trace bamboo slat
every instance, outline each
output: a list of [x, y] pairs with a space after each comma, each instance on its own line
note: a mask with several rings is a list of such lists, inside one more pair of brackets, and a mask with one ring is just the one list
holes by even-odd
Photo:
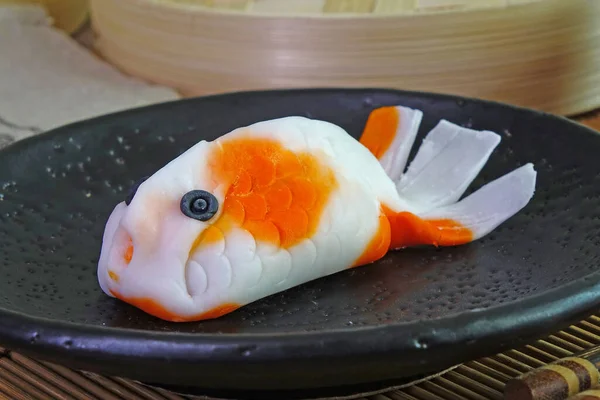
[[423, 12], [505, 7], [520, 4], [539, 2], [545, 0], [153, 0], [158, 2], [183, 5], [221, 10], [234, 10], [253, 13], [300, 14], [321, 14], [340, 13], [384, 15]]

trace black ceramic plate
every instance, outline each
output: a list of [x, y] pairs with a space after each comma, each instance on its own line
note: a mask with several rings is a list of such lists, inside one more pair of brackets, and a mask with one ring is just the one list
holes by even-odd
[[[590, 130], [565, 119], [499, 104], [446, 96], [379, 90], [327, 90], [240, 93], [180, 101], [120, 113], [66, 126], [43, 135], [13, 144], [0, 153], [0, 345], [73, 367], [155, 383], [212, 389], [248, 389], [281, 390], [374, 384], [435, 371], [469, 359], [498, 352], [566, 326], [599, 307], [600, 185], [596, 178], [600, 170], [600, 137]], [[239, 126], [273, 118], [297, 114], [334, 122], [358, 137], [372, 108], [399, 103], [425, 111], [419, 139], [442, 118], [470, 127], [498, 131], [504, 139], [471, 189], [531, 160], [539, 172], [538, 189], [532, 202], [521, 212], [483, 240], [456, 248], [408, 250], [388, 254], [381, 262], [314, 281], [257, 302], [217, 320], [184, 324], [166, 323], [102, 294], [96, 280], [96, 267], [105, 220], [116, 203], [123, 200], [131, 183], [153, 172], [199, 140], [215, 138]]]

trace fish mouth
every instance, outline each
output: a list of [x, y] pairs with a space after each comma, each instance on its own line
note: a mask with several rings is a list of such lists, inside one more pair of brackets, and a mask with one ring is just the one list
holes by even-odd
[[[194, 312], [197, 305], [187, 291], [186, 280], [182, 273], [184, 266], [181, 259], [172, 254], [163, 254], [159, 252], [148, 254], [135, 248], [135, 236], [127, 228], [123, 222], [127, 208], [124, 202], [116, 206], [106, 222], [97, 270], [97, 276], [100, 287], [105, 294], [136, 307], [149, 314], [168, 321], [180, 322], [186, 319], [186, 315]], [[192, 264], [192, 271], [196, 272], [194, 276], [198, 277], [198, 268]]]
[[167, 250], [149, 248], [137, 242], [140, 238], [128, 228], [127, 205], [123, 202], [116, 206], [106, 222], [97, 270], [98, 281], [103, 292], [109, 296], [137, 308], [146, 313], [163, 320], [173, 322], [186, 322], [212, 318], [229, 312], [238, 307], [232, 303], [223, 302], [220, 296], [214, 296], [212, 286], [219, 284], [211, 273], [217, 267], [226, 269], [219, 277], [228, 277], [228, 285], [232, 267], [226, 262], [227, 258], [221, 254], [223, 250], [218, 245], [216, 254], [209, 252], [203, 257], [195, 257], [175, 251], [171, 246], [166, 246]]
[[126, 206], [124, 202], [118, 204], [113, 210], [110, 215], [105, 226], [100, 253], [100, 257], [98, 262], [97, 277], [102, 291], [109, 296], [114, 297], [111, 290], [120, 279], [120, 273], [125, 265], [114, 265], [114, 258], [115, 238], [119, 235], [127, 234], [122, 227], [121, 222]]

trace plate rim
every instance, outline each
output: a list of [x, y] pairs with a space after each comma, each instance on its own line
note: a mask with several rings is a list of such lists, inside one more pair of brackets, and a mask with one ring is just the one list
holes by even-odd
[[[558, 329], [584, 317], [600, 306], [600, 270], [551, 289], [516, 300], [480, 309], [455, 313], [433, 319], [388, 323], [375, 326], [357, 326], [319, 331], [289, 332], [227, 333], [217, 334], [155, 331], [85, 324], [36, 316], [0, 307], [0, 343], [19, 351], [41, 352], [48, 355], [73, 357], [78, 354], [86, 359], [101, 354], [113, 360], [124, 359], [137, 352], [150, 355], [168, 356], [172, 360], [199, 361], [253, 363], [260, 361], [269, 362], [303, 358], [368, 357], [403, 351], [416, 351], [421, 354], [434, 347], [447, 347], [457, 343], [463, 343], [477, 353], [482, 351], [480, 343], [491, 337], [508, 336], [518, 331], [521, 337], [529, 340], [538, 334], [540, 325], [551, 323]], [[223, 98], [269, 95], [324, 94], [389, 94], [435, 101], [440, 100], [461, 101], [506, 109], [552, 119], [557, 123], [575, 125], [582, 133], [598, 135], [598, 132], [578, 122], [562, 116], [500, 102], [448, 94], [381, 88], [356, 88], [330, 87], [326, 88], [309, 88], [241, 91], [173, 100], [111, 113], [67, 124], [15, 142], [0, 150], [0, 156], [67, 135], [80, 128], [142, 113], [150, 113], [155, 109], [177, 107], [184, 103], [199, 102]], [[361, 350], [360, 346], [353, 346], [342, 355], [330, 350], [348, 343], [355, 343], [364, 341], [370, 344]], [[107, 341], [128, 342], [111, 348], [89, 345]], [[526, 320], [517, 326], [509, 321]], [[477, 339], [470, 338], [473, 331], [477, 331]], [[251, 349], [250, 353], [242, 355], [242, 349]], [[281, 350], [286, 348], [294, 349], [294, 353]], [[440, 331], [446, 331], [447, 335], [439, 335]], [[428, 332], [437, 332], [428, 338]], [[323, 345], [314, 346], [315, 340]]]

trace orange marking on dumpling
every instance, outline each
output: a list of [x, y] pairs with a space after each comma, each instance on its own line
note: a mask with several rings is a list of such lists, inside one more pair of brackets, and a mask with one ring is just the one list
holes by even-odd
[[[214, 176], [212, 180], [229, 185], [222, 207], [223, 211], [219, 218], [212, 223], [225, 234], [234, 227], [245, 229], [257, 240], [288, 248], [311, 236], [315, 233], [331, 194], [338, 187], [334, 171], [315, 155], [310, 153], [294, 153], [275, 140], [247, 137], [222, 141], [218, 150], [210, 156], [208, 163]], [[253, 184], [248, 192], [248, 179]], [[205, 243], [206, 239], [200, 238], [200, 242]]]
[[271, 186], [265, 194], [265, 199], [269, 210], [287, 210], [292, 203], [293, 196], [289, 186], [287, 186], [280, 182]]
[[371, 240], [361, 255], [351, 267], [356, 267], [371, 263], [382, 258], [389, 250], [391, 238], [391, 228], [390, 223], [387, 217], [383, 212], [379, 217], [379, 223], [378, 228]]
[[257, 192], [253, 192], [246, 195], [248, 196], [238, 197], [238, 199], [244, 208], [246, 219], [255, 220], [263, 220], [267, 212], [267, 204], [262, 194]]
[[237, 176], [235, 184], [238, 189], [239, 193], [242, 194], [248, 193], [251, 191], [252, 187], [252, 179], [249, 173], [245, 171], [241, 171], [239, 175]]
[[400, 121], [400, 115], [398, 111], [395, 107], [382, 107], [375, 110], [370, 114], [360, 139], [360, 143], [367, 147], [374, 156], [379, 159], [388, 151], [394, 140]]
[[199, 316], [194, 318], [194, 320], [200, 320], [215, 319], [232, 312], [240, 308], [240, 305], [233, 303], [225, 303], [223, 304], [203, 313]]
[[313, 231], [313, 227], [310, 226], [311, 220], [307, 211], [299, 207], [294, 207], [284, 211], [276, 211], [269, 213], [269, 218], [278, 229], [280, 233], [281, 241], [281, 246], [284, 248], [288, 248], [311, 235]]
[[444, 232], [439, 239], [439, 245], [444, 246], [453, 246], [465, 244], [473, 241], [473, 232], [458, 222], [450, 219], [443, 219], [439, 220], [431, 220], [427, 221], [432, 227], [439, 231]]
[[190, 250], [190, 255], [194, 253], [201, 245], [207, 245], [215, 243], [224, 240], [224, 236], [222, 230], [217, 225], [213, 225], [207, 227], [195, 240]]
[[255, 239], [278, 246], [280, 246], [281, 242], [281, 236], [280, 231], [274, 223], [268, 220], [259, 221], [249, 220], [244, 225], [247, 230], [253, 233]]
[[109, 271], [108, 274], [110, 278], [114, 281], [118, 283], [120, 279], [118, 275], [114, 272], [113, 271]]
[[433, 220], [424, 220], [413, 214], [408, 212], [395, 213], [387, 208], [383, 208], [390, 222], [391, 230], [392, 234], [390, 248], [395, 249], [405, 247], [424, 245], [445, 246], [451, 246], [469, 243], [473, 240], [473, 232], [469, 229], [458, 222], [449, 219]]
[[123, 255], [123, 258], [126, 264], [128, 264], [131, 262], [133, 255], [134, 249], [133, 245], [132, 240], [131, 238], [128, 238], [128, 244]]
[[253, 162], [246, 166], [248, 172], [255, 182], [259, 187], [263, 187], [271, 185], [275, 179], [276, 174], [276, 170], [275, 163], [270, 159], [270, 155], [266, 155], [262, 152], [260, 152], [260, 155], [253, 159]]
[[111, 291], [112, 295], [118, 299], [127, 303], [149, 314], [161, 319], [172, 322], [188, 322], [205, 320], [218, 318], [224, 315], [232, 312], [240, 308], [240, 304], [230, 303], [225, 303], [210, 310], [196, 315], [188, 316], [180, 316], [168, 310], [163, 306], [161, 304], [150, 298], [129, 298], [122, 296], [116, 291]]
[[298, 157], [298, 155], [292, 152], [286, 152], [281, 154], [280, 153], [276, 165], [276, 177], [278, 178], [290, 176], [302, 176], [303, 172], [303, 166], [301, 162]]
[[232, 198], [227, 200], [223, 206], [224, 209], [223, 214], [226, 218], [232, 222], [239, 224], [243, 223], [246, 217], [246, 213], [245, 208], [241, 200], [237, 198]]
[[288, 185], [292, 194], [295, 203], [300, 207], [306, 209], [310, 209], [314, 205], [318, 198], [318, 194], [315, 187], [311, 183], [308, 179], [300, 177], [292, 180]]

